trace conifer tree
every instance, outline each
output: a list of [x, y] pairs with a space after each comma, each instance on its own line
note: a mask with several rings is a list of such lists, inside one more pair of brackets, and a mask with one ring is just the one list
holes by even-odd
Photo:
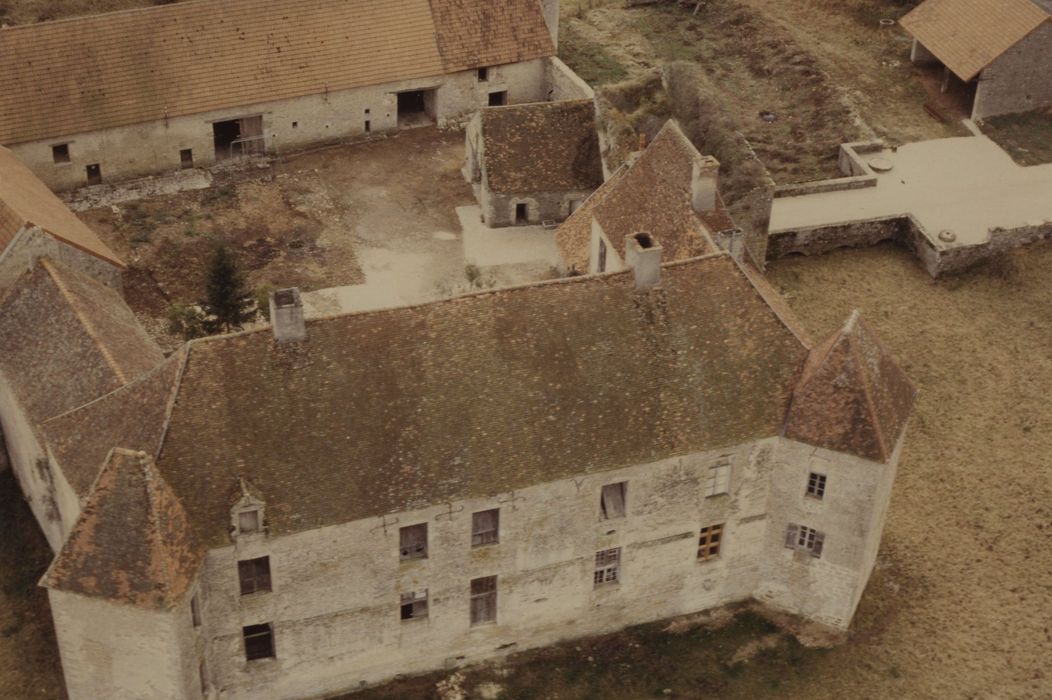
[[236, 260], [224, 244], [220, 244], [215, 248], [209, 266], [206, 285], [206, 298], [201, 305], [208, 317], [206, 323], [210, 332], [223, 332], [239, 329], [255, 316], [254, 297], [247, 288]]

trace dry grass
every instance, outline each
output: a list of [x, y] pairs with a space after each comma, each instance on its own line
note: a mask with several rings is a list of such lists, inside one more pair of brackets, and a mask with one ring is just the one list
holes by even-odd
[[1052, 163], [1052, 110], [1040, 110], [1022, 114], [1007, 115], [986, 119], [981, 126], [983, 132], [1006, 150], [1019, 165], [1027, 166]]
[[176, 0], [0, 0], [0, 23], [14, 25], [56, 20], [79, 16], [165, 4], [169, 4]]

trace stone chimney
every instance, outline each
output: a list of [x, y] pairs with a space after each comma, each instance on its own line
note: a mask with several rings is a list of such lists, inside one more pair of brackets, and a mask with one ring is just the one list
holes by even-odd
[[306, 332], [303, 306], [298, 288], [287, 288], [271, 293], [269, 305], [272, 327], [275, 340], [280, 343], [302, 341], [306, 339]]
[[640, 232], [625, 237], [625, 265], [633, 271], [636, 291], [648, 291], [660, 283], [662, 248], [648, 233]]
[[716, 207], [718, 184], [719, 162], [711, 156], [704, 156], [694, 160], [692, 170], [692, 205], [695, 212], [702, 213], [714, 210]]

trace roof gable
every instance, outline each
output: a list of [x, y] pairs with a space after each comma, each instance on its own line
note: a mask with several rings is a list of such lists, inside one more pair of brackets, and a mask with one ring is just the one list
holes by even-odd
[[54, 238], [108, 262], [121, 269], [124, 265], [112, 250], [55, 195], [44, 183], [9, 150], [0, 146], [0, 254], [6, 248], [23, 227], [38, 226]]
[[50, 588], [153, 609], [170, 609], [179, 604], [192, 585], [202, 560], [202, 552], [196, 543], [184, 510], [147, 454], [115, 448], [110, 454], [66, 542], [42, 580], [42, 585]]
[[882, 463], [889, 459], [904, 429], [915, 399], [916, 391], [903, 372], [864, 325], [857, 311], [850, 316], [844, 327], [811, 352], [795, 393], [786, 422], [785, 437]]
[[384, 0], [190, 0], [173, 4], [0, 30], [0, 54], [11, 58], [0, 63], [0, 143], [13, 144], [370, 85], [441, 75], [484, 64], [491, 65], [554, 55], [554, 49], [537, 0]]
[[900, 24], [963, 81], [970, 81], [994, 61], [1051, 18], [1048, 10], [1029, 0], [928, 0], [900, 20]]
[[671, 261], [687, 259], [717, 251], [702, 218], [694, 210], [691, 199], [693, 163], [702, 157], [674, 122], [670, 120], [635, 162], [618, 170], [576, 211], [560, 226], [556, 234], [556, 240], [567, 266], [582, 271], [588, 271], [591, 240], [591, 220], [595, 218], [619, 254], [624, 257], [624, 237], [642, 231], [649, 233], [663, 248], [665, 259]]

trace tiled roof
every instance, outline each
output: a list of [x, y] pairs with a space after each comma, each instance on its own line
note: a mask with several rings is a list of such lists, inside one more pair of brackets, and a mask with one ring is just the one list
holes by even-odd
[[537, 0], [251, 0], [190, 0], [173, 4], [0, 30], [0, 143], [12, 144], [370, 85], [440, 75], [483, 65], [493, 65], [554, 55], [554, 49]]
[[886, 461], [891, 455], [911, 413], [916, 391], [903, 372], [863, 323], [856, 311], [839, 331], [811, 352], [792, 402], [786, 424], [785, 437], [880, 462]]
[[[121, 268], [125, 266], [117, 257], [74, 213], [9, 150], [0, 146], [0, 254], [9, 245], [19, 230], [28, 224], [39, 226], [53, 237]], [[4, 69], [0, 61], [0, 73]]]
[[556, 241], [567, 267], [583, 272], [588, 270], [591, 235], [591, 221], [594, 216], [623, 259], [625, 237], [638, 232], [647, 232], [662, 246], [665, 259], [670, 261], [687, 259], [712, 252], [716, 249], [701, 218], [695, 212], [691, 203], [692, 166], [701, 156], [673, 121], [669, 121], [634, 163], [619, 170], [560, 226], [556, 234]]
[[962, 80], [969, 81], [994, 61], [1045, 22], [1051, 19], [1049, 10], [1029, 0], [928, 0], [900, 20], [902, 26]]
[[48, 447], [74, 491], [82, 497], [87, 495], [111, 449], [118, 446], [154, 455], [158, 452], [179, 376], [186, 356], [185, 347], [139, 379], [87, 404], [45, 422], [41, 429]]
[[593, 190], [603, 183], [602, 165], [595, 119], [595, 106], [591, 100], [534, 103], [504, 107], [482, 108], [481, 113], [482, 136], [484, 141], [483, 166], [489, 190], [509, 194]]
[[141, 327], [118, 293], [93, 279], [56, 263], [43, 259], [11, 288], [0, 306], [0, 369], [14, 389], [16, 395], [31, 417], [39, 423], [107, 394], [151, 370], [163, 360], [163, 354]]
[[147, 454], [115, 448], [110, 454], [66, 542], [41, 583], [50, 588], [155, 609], [171, 609], [180, 603], [192, 584], [202, 561], [202, 550], [197, 546], [184, 510]]
[[159, 458], [160, 468], [209, 546], [228, 542], [229, 508], [242, 477], [252, 482], [266, 501], [271, 532], [288, 533], [462, 498], [492, 496], [584, 472], [605, 470], [780, 434], [793, 386], [808, 350], [730, 257], [722, 253], [664, 267], [661, 287], [649, 293], [635, 292], [631, 272], [592, 276], [473, 295], [425, 305], [308, 321], [306, 342], [278, 346], [268, 330], [193, 342]]

